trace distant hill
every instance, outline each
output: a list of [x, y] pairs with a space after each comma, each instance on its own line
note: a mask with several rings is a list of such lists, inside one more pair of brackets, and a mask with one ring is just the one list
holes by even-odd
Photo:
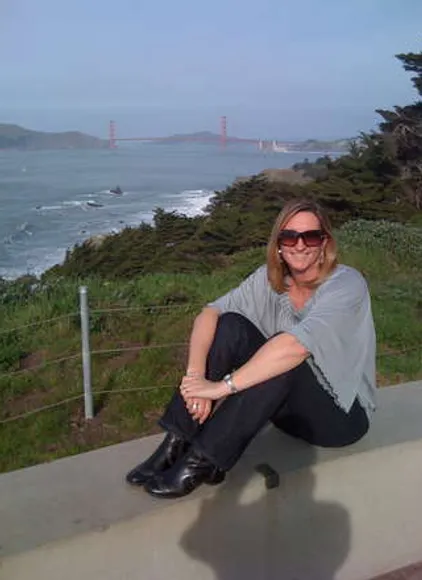
[[[103, 140], [77, 131], [55, 133], [35, 131], [11, 124], [0, 124], [0, 149], [40, 150], [47, 149], [92, 149], [107, 148], [109, 144], [107, 140]], [[324, 141], [313, 139], [298, 142], [278, 142], [286, 151], [315, 152], [342, 152], [347, 151], [352, 139], [342, 139], [330, 141]], [[222, 137], [218, 134], [208, 131], [202, 131], [188, 134], [175, 134], [161, 139], [158, 143], [176, 144], [188, 141], [193, 141], [213, 143], [219, 143]], [[230, 143], [242, 142], [241, 138], [232, 136], [228, 137]]]
[[80, 132], [75, 131], [56, 133], [34, 131], [12, 124], [0, 124], [0, 149], [40, 150], [45, 149], [96, 149], [108, 147], [108, 141], [103, 140]]
[[[321, 140], [315, 139], [307, 139], [309, 140], [295, 142], [289, 141], [279, 143], [288, 151], [313, 152], [346, 152], [354, 139]], [[220, 142], [221, 136], [215, 133], [207, 131], [185, 134], [175, 134], [163, 139], [162, 142], [169, 143], [180, 143], [189, 140], [193, 140], [213, 142]], [[243, 139], [233, 136], [228, 137], [229, 142], [234, 143], [237, 141], [242, 142]]]

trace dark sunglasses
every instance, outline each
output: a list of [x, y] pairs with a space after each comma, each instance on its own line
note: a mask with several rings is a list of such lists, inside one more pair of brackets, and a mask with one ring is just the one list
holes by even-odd
[[318, 247], [322, 245], [323, 241], [326, 236], [322, 230], [309, 230], [302, 232], [298, 232], [294, 230], [281, 230], [278, 236], [278, 241], [280, 245], [284, 246], [291, 247], [295, 246], [300, 238], [303, 240], [304, 244], [308, 247]]

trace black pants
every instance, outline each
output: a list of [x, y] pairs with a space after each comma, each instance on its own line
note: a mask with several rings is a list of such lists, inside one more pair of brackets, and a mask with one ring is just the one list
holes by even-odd
[[[318, 446], [337, 447], [348, 445], [358, 440], [367, 432], [369, 425], [367, 414], [356, 399], [348, 414], [336, 405], [332, 397], [320, 385], [308, 364], [304, 362], [294, 369], [226, 398], [213, 414], [201, 425], [190, 416], [178, 389], [174, 395], [159, 423], [164, 429], [178, 434], [191, 442], [194, 447], [221, 469], [228, 470], [234, 465], [255, 435], [269, 421], [284, 432]], [[217, 382], [227, 373], [242, 366], [267, 340], [250, 321], [238, 314], [226, 313], [219, 317], [214, 339], [207, 358], [206, 378]]]

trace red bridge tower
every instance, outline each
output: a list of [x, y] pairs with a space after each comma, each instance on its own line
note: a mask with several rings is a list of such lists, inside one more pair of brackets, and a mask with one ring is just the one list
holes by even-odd
[[116, 138], [115, 121], [111, 120], [109, 124], [109, 148], [112, 149], [116, 148], [117, 146], [116, 142]]
[[226, 116], [222, 116], [220, 120], [220, 143], [221, 147], [225, 148], [227, 144], [227, 118]]

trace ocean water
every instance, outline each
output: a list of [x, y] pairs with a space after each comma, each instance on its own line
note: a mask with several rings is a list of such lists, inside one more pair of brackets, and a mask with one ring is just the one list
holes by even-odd
[[[249, 146], [235, 145], [222, 150], [217, 145], [195, 144], [170, 145], [145, 143], [137, 146], [108, 150], [79, 151], [73, 150], [24, 152], [0, 150], [0, 277], [14, 278], [27, 273], [38, 275], [53, 265], [62, 262], [67, 249], [93, 235], [121, 230], [124, 226], [136, 226], [142, 221], [150, 222], [155, 208], [161, 207], [167, 210], [176, 210], [191, 216], [201, 212], [215, 190], [223, 189], [237, 177], [251, 175], [267, 168], [285, 168], [307, 157], [312, 161], [318, 154], [261, 152]], [[124, 193], [118, 196], [111, 192], [118, 185]]]

